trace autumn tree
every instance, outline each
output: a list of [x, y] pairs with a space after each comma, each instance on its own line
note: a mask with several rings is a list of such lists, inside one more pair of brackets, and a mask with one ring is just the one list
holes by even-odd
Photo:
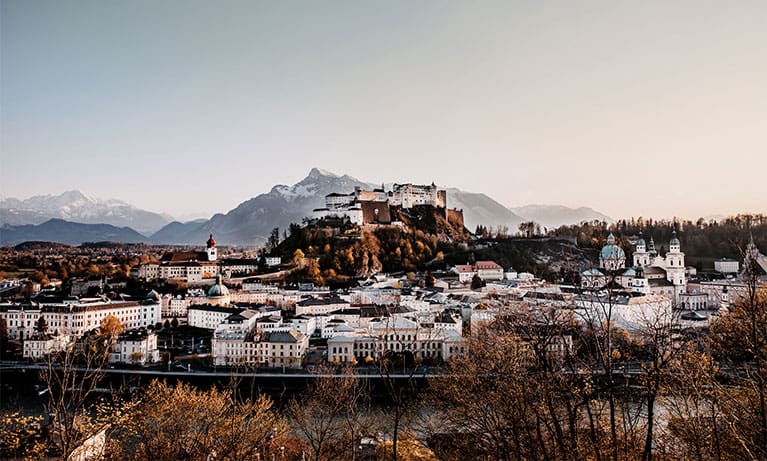
[[[398, 445], [398, 459], [405, 461], [438, 461], [437, 457], [432, 450], [427, 447], [420, 441], [419, 441], [414, 433], [410, 431], [406, 431], [403, 435]], [[386, 441], [376, 447], [376, 458], [382, 460], [387, 460], [393, 457], [393, 441]]]
[[[437, 450], [441, 458], [453, 460], [472, 459], [496, 459], [501, 460], [542, 458], [534, 428], [531, 401], [525, 396], [527, 370], [530, 358], [529, 353], [513, 335], [490, 328], [474, 333], [468, 342], [469, 355], [452, 359], [442, 376], [430, 380], [431, 400], [437, 414], [434, 419], [440, 424], [432, 429], [433, 433], [451, 435], [451, 442], [445, 442], [452, 449], [445, 451]], [[466, 437], [472, 442], [460, 450], [455, 437]]]
[[434, 276], [431, 272], [432, 271], [427, 271], [425, 275], [424, 282], [426, 287], [434, 287], [436, 282], [436, 280]]
[[724, 418], [732, 425], [734, 437], [741, 442], [747, 457], [767, 459], [767, 287], [759, 280], [756, 259], [746, 257], [746, 294], [734, 302], [728, 314], [723, 316], [712, 325], [714, 344], [712, 348], [724, 364], [736, 371], [732, 378], [736, 386], [737, 398], [729, 400]]
[[367, 426], [365, 418], [358, 409], [366, 397], [358, 377], [352, 368], [348, 367], [339, 371], [334, 367], [324, 366], [315, 371], [316, 376], [305, 393], [288, 403], [287, 412], [294, 430], [306, 443], [309, 454], [308, 458], [315, 461], [339, 459], [347, 459], [354, 460], [358, 456], [357, 449], [358, 440]]
[[119, 320], [115, 317], [111, 315], [105, 316], [100, 323], [99, 331], [102, 336], [109, 339], [110, 341], [114, 341], [123, 331], [123, 327]]
[[130, 359], [133, 364], [138, 364], [142, 361], [144, 357], [144, 353], [141, 351], [135, 351], [130, 354]]
[[293, 255], [292, 261], [294, 266], [298, 268], [302, 268], [304, 264], [304, 260], [305, 256], [304, 252], [300, 249], [296, 249]]
[[0, 318], [0, 355], [4, 353], [5, 346], [9, 337], [7, 320], [4, 318]]
[[[582, 295], [588, 307], [580, 311], [580, 320], [586, 327], [578, 346], [579, 369], [588, 370], [590, 382], [594, 385], [592, 398], [587, 399], [585, 407], [591, 429], [590, 434], [595, 450], [599, 450], [597, 443], [599, 438], [604, 438], [595, 429], [603, 412], [602, 405], [606, 399], [608, 424], [607, 445], [610, 458], [615, 461], [620, 457], [621, 443], [619, 428], [621, 421], [617, 381], [614, 373], [617, 361], [621, 358], [621, 352], [617, 345], [617, 337], [623, 333], [615, 327], [614, 320], [620, 293], [615, 287], [616, 271], [608, 271], [606, 290], [602, 293], [590, 291]], [[595, 454], [599, 460], [600, 454]]]
[[409, 429], [408, 423], [418, 407], [422, 392], [416, 372], [422, 360], [435, 354], [428, 346], [434, 338], [435, 330], [424, 326], [418, 319], [394, 315], [385, 310], [376, 329], [376, 339], [373, 352], [378, 360], [376, 364], [378, 373], [384, 388], [388, 405], [385, 416], [386, 428], [391, 434], [391, 460], [398, 461], [398, 446], [400, 434]]
[[528, 238], [535, 236], [536, 232], [540, 232], [540, 226], [535, 223], [536, 222], [530, 221], [520, 223], [518, 228], [521, 235]]
[[670, 371], [665, 382], [665, 391], [661, 399], [666, 412], [666, 423], [654, 438], [658, 450], [666, 457], [673, 459], [710, 460], [743, 459], [747, 456], [734, 438], [729, 436], [731, 427], [723, 417], [726, 399], [733, 394], [721, 386], [717, 379], [720, 370], [716, 360], [708, 353], [700, 350], [693, 343], [687, 343], [672, 360]]
[[51, 418], [51, 436], [64, 460], [85, 440], [99, 431], [104, 423], [103, 414], [95, 415], [90, 409], [88, 404], [102, 378], [115, 338], [107, 332], [103, 334], [92, 332], [85, 334], [82, 338], [67, 345], [64, 350], [48, 356], [41, 371], [41, 379], [48, 387], [46, 409]]
[[661, 309], [644, 315], [637, 333], [641, 354], [638, 358], [642, 361], [640, 377], [645, 401], [646, 420], [645, 439], [641, 460], [646, 461], [651, 461], [653, 457], [653, 451], [655, 443], [656, 404], [661, 392], [665, 391], [672, 372], [672, 364], [683, 344], [680, 338], [674, 336], [674, 332], [678, 326], [670, 307], [666, 310]]
[[4, 459], [45, 459], [48, 449], [43, 429], [43, 418], [39, 416], [33, 416], [25, 415], [17, 411], [3, 411], [0, 415], [0, 457]]
[[215, 388], [205, 391], [183, 383], [171, 387], [163, 382], [153, 381], [143, 393], [115, 424], [109, 438], [106, 456], [111, 459], [140, 460], [181, 459], [203, 459], [260, 460], [272, 459], [273, 455], [281, 453], [280, 447], [284, 447], [288, 428], [286, 420], [272, 409], [273, 403], [267, 396], [259, 395], [253, 399], [240, 397], [236, 386], [222, 391]]
[[44, 316], [41, 315], [35, 325], [35, 331], [36, 331], [41, 334], [45, 334], [46, 333], [48, 329], [48, 325], [46, 320]]

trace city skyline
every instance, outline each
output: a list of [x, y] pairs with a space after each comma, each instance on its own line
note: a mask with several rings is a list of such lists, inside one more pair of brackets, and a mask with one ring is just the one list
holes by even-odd
[[230, 2], [220, 9], [201, 3], [2, 2], [1, 131], [0, 194], [20, 198], [78, 189], [96, 197], [121, 199], [140, 208], [182, 216], [198, 211], [225, 212], [279, 184], [295, 184], [314, 166], [370, 182], [431, 183], [484, 193], [508, 207], [535, 204], [586, 205], [616, 218], [639, 216], [665, 218], [765, 212], [761, 190], [767, 163], [764, 129], [767, 119], [767, 63], [762, 57], [767, 7], [755, 1], [726, 6], [693, 2], [623, 5], [588, 2], [566, 4], [394, 2], [376, 6], [339, 2], [328, 5]]

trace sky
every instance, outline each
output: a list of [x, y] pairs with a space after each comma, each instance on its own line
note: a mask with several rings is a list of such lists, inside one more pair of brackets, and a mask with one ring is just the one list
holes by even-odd
[[0, 39], [0, 194], [20, 198], [79, 189], [93, 196], [125, 200], [141, 208], [180, 216], [226, 211], [278, 184], [294, 184], [314, 166], [367, 181], [432, 183], [488, 194], [504, 205], [549, 204], [592, 207], [613, 217], [687, 217], [767, 211], [767, 3], [763, 1], [475, 1], [193, 1], [77, 1], [1, 0]]

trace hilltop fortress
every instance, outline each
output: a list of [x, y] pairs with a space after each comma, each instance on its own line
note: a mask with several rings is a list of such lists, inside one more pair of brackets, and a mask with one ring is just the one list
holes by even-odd
[[433, 183], [430, 185], [394, 184], [391, 190], [387, 191], [383, 187], [367, 190], [357, 187], [350, 193], [332, 193], [325, 196], [325, 207], [314, 209], [310, 220], [317, 220], [330, 218], [348, 220], [353, 224], [359, 225], [370, 224], [397, 224], [392, 219], [390, 207], [398, 207], [404, 210], [420, 206], [431, 206], [445, 211], [445, 215], [462, 214], [461, 210], [447, 210], [447, 194], [445, 190], [441, 190]]

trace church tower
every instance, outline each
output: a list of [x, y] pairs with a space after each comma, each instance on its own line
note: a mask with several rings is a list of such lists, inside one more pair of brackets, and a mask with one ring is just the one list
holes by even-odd
[[757, 260], [759, 256], [759, 251], [753, 239], [753, 235], [751, 232], [749, 242], [746, 247], [745, 253], [744, 264], [744, 270], [746, 271], [753, 270]]
[[217, 255], [216, 243], [213, 237], [212, 232], [206, 244], [207, 245], [206, 250], [208, 261], [216, 261]]
[[730, 307], [728, 289], [726, 285], [722, 289], [721, 296], [721, 300], [720, 305], [718, 309], [718, 314], [720, 315], [725, 314], [729, 312], [729, 305]]
[[667, 272], [668, 280], [676, 286], [682, 286], [686, 285], [685, 268], [685, 256], [683, 252], [681, 252], [681, 245], [675, 230], [672, 233], [672, 237], [669, 243], [669, 251], [665, 256], [666, 261], [665, 268]]
[[645, 267], [650, 265], [650, 255], [647, 250], [646, 244], [640, 230], [639, 237], [636, 243], [636, 248], [633, 254], [633, 266], [638, 267]]

